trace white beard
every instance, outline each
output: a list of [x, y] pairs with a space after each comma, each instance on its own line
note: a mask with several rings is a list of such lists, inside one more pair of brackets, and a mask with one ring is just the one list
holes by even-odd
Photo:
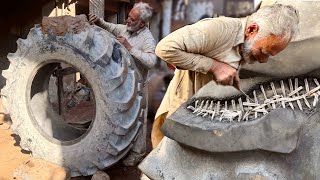
[[140, 21], [139, 23], [136, 24], [138, 25], [131, 27], [133, 26], [128, 26], [128, 24], [126, 24], [127, 30], [132, 33], [133, 33], [139, 30], [140, 26], [139, 28], [140, 24]]
[[254, 38], [254, 39], [250, 41], [251, 40], [245, 40], [245, 41], [242, 47], [242, 57], [245, 62], [249, 64], [255, 64], [253, 63], [257, 62], [257, 58], [256, 60], [252, 54], [252, 47], [255, 42], [256, 42], [256, 38]]

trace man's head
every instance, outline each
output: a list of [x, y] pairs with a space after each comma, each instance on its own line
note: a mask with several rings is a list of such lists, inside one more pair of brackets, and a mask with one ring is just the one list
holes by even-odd
[[152, 9], [147, 3], [139, 2], [140, 3], [136, 3], [129, 13], [128, 18], [126, 22], [127, 27], [128, 31], [133, 32], [135, 32], [141, 29], [142, 28], [144, 28], [149, 21], [152, 15]]
[[257, 62], [264, 63], [268, 61], [269, 56], [273, 56], [277, 54], [284, 49], [285, 49], [292, 38], [298, 31], [299, 15], [296, 9], [289, 5], [275, 4], [276, 5], [261, 8], [255, 13], [248, 17], [247, 23], [245, 31], [245, 40], [242, 51], [243, 59], [248, 63], [252, 63]]

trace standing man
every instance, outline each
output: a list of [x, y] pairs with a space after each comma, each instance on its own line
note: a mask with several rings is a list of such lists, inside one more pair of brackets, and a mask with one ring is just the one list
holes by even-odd
[[267, 62], [269, 57], [277, 54], [286, 47], [298, 29], [299, 18], [298, 11], [292, 6], [277, 4], [272, 6], [261, 8], [257, 12], [246, 18], [229, 18], [225, 17], [217, 18], [208, 18], [191, 25], [186, 26], [175, 31], [160, 41], [156, 48], [156, 54], [165, 61], [177, 67], [175, 74], [171, 82], [156, 114], [151, 136], [152, 136], [152, 144], [155, 148], [163, 137], [160, 128], [166, 118], [174, 112], [203, 86], [212, 80], [221, 85], [231, 85], [238, 89], [240, 88], [238, 70], [241, 64], [258, 62], [263, 63]]
[[136, 60], [136, 64], [139, 68], [142, 73], [144, 84], [143, 92], [144, 96], [142, 108], [141, 112], [143, 117], [143, 126], [140, 130], [138, 137], [134, 144], [134, 145], [129, 154], [122, 162], [127, 166], [133, 166], [142, 160], [145, 154], [146, 150], [146, 133], [147, 111], [147, 93], [148, 91], [147, 86], [147, 82], [148, 70], [154, 68], [157, 63], [157, 58], [155, 54], [155, 48], [156, 44], [154, 39], [150, 31], [147, 27], [147, 25], [152, 15], [152, 8], [146, 3], [139, 2], [135, 4], [129, 13], [128, 18], [126, 21], [126, 25], [109, 23], [100, 18], [93, 14], [89, 14], [89, 21], [105, 29], [117, 37], [117, 39], [130, 53], [134, 58]]

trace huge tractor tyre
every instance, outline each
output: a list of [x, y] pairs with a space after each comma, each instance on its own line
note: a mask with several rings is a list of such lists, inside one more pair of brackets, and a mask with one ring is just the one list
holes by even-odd
[[[30, 30], [28, 37], [17, 41], [17, 51], [8, 55], [10, 67], [2, 73], [6, 80], [6, 85], [2, 90], [4, 104], [13, 121], [12, 130], [21, 137], [20, 145], [23, 149], [30, 150], [34, 156], [65, 167], [70, 170], [71, 176], [90, 175], [95, 173], [97, 169], [103, 169], [115, 163], [127, 154], [137, 136], [141, 123], [139, 122], [140, 106], [142, 98], [139, 92], [139, 76], [132, 57], [127, 50], [106, 31], [96, 26], [87, 25], [81, 32], [67, 32], [61, 36], [49, 32], [44, 32], [42, 27], [36, 26]], [[85, 130], [69, 125], [54, 109], [49, 99], [49, 81], [52, 74], [61, 63], [69, 65], [82, 74], [90, 85], [94, 96], [95, 108], [94, 117], [89, 127]]]

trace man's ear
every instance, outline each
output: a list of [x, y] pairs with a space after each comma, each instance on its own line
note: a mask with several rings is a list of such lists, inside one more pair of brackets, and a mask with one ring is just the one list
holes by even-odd
[[254, 36], [258, 33], [259, 29], [259, 25], [255, 23], [252, 24], [246, 27], [245, 34], [246, 37]]
[[140, 28], [143, 28], [145, 26], [145, 22], [143, 21], [141, 21], [140, 24]]

